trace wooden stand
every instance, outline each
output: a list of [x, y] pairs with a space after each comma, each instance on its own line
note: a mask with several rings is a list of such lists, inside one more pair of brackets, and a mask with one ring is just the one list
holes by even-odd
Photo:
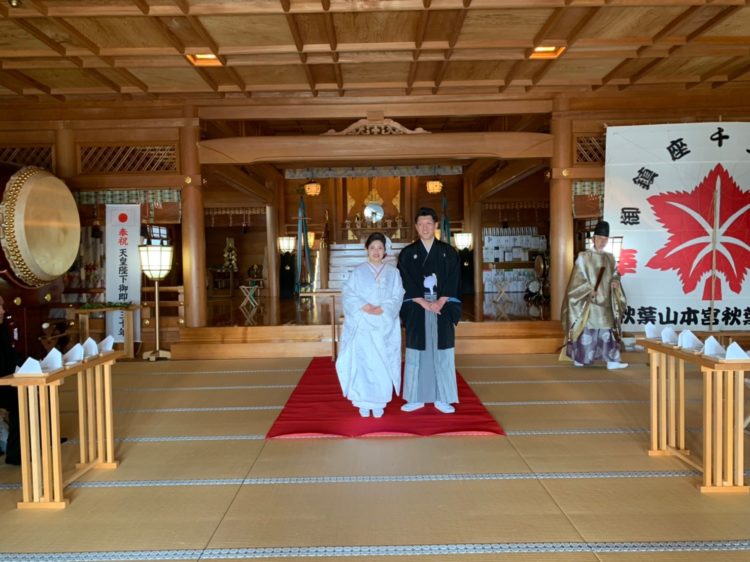
[[[722, 493], [748, 493], [750, 488], [744, 485], [744, 371], [750, 369], [750, 361], [720, 360], [687, 351], [653, 340], [638, 340], [649, 352], [651, 374], [650, 381], [650, 426], [651, 440], [649, 455], [674, 455], [703, 473], [703, 484], [700, 488], [701, 492]], [[702, 464], [693, 459], [685, 448], [685, 400], [684, 361], [695, 364], [700, 368], [703, 378], [703, 430], [704, 436]]]
[[[89, 359], [75, 365], [46, 374], [0, 377], [0, 385], [16, 386], [18, 390], [21, 452], [22, 501], [17, 504], [18, 509], [64, 509], [70, 501], [63, 497], [63, 488], [93, 468], [115, 469], [119, 464], [114, 458], [114, 451], [111, 368], [115, 361], [126, 354], [121, 351], [112, 351]], [[63, 479], [61, 458], [59, 388], [64, 378], [77, 374], [78, 384], [80, 459], [74, 472], [67, 479]]]

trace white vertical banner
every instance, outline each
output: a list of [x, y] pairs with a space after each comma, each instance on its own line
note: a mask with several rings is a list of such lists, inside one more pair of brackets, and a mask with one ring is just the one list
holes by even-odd
[[607, 131], [604, 217], [610, 224], [610, 236], [623, 236], [623, 253], [618, 267], [628, 300], [624, 329], [640, 331], [647, 322], [677, 328], [743, 330], [750, 330], [750, 282], [747, 275], [750, 268], [750, 123], [713, 122], [622, 127], [609, 127]]
[[[140, 205], [114, 204], [106, 206], [105, 258], [106, 268], [106, 298], [107, 302], [140, 304], [141, 290], [141, 272], [139, 251], [141, 222], [140, 217]], [[106, 320], [106, 332], [113, 336], [116, 342], [124, 342], [124, 312], [108, 312]], [[135, 341], [140, 341], [140, 311], [136, 310], [134, 316]]]

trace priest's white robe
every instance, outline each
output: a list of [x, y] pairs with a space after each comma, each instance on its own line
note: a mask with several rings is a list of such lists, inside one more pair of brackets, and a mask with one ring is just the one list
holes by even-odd
[[[404, 293], [400, 273], [395, 267], [386, 263], [378, 276], [369, 263], [365, 262], [354, 269], [342, 289], [342, 298], [344, 313], [344, 323], [336, 369], [343, 393], [356, 407], [372, 409], [382, 408], [391, 400], [394, 389], [398, 396], [401, 383], [401, 329], [399, 315]], [[361, 309], [368, 303], [383, 308], [383, 315], [369, 314]]]

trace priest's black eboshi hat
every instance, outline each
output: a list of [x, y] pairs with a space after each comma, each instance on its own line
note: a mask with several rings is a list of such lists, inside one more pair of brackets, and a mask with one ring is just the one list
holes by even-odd
[[594, 235], [604, 236], [605, 237], [609, 237], [610, 230], [609, 223], [605, 221], [601, 221], [596, 224], [594, 231]]

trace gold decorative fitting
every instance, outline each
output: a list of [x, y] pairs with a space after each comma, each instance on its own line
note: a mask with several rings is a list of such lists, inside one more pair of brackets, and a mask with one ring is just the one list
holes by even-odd
[[14, 305], [19, 306], [22, 304], [22, 299], [19, 297], [15, 297], [13, 300]]
[[189, 184], [193, 183], [192, 182], [192, 178], [190, 176], [186, 176], [184, 180], [184, 183]]
[[43, 298], [47, 303], [51, 302], [52, 298], [52, 297], [51, 293], [46, 293]]
[[147, 319], [143, 321], [145, 326], [150, 326], [150, 321], [151, 320]]
[[568, 177], [570, 174], [570, 170], [566, 168], [562, 170], [562, 174], [564, 177]]

